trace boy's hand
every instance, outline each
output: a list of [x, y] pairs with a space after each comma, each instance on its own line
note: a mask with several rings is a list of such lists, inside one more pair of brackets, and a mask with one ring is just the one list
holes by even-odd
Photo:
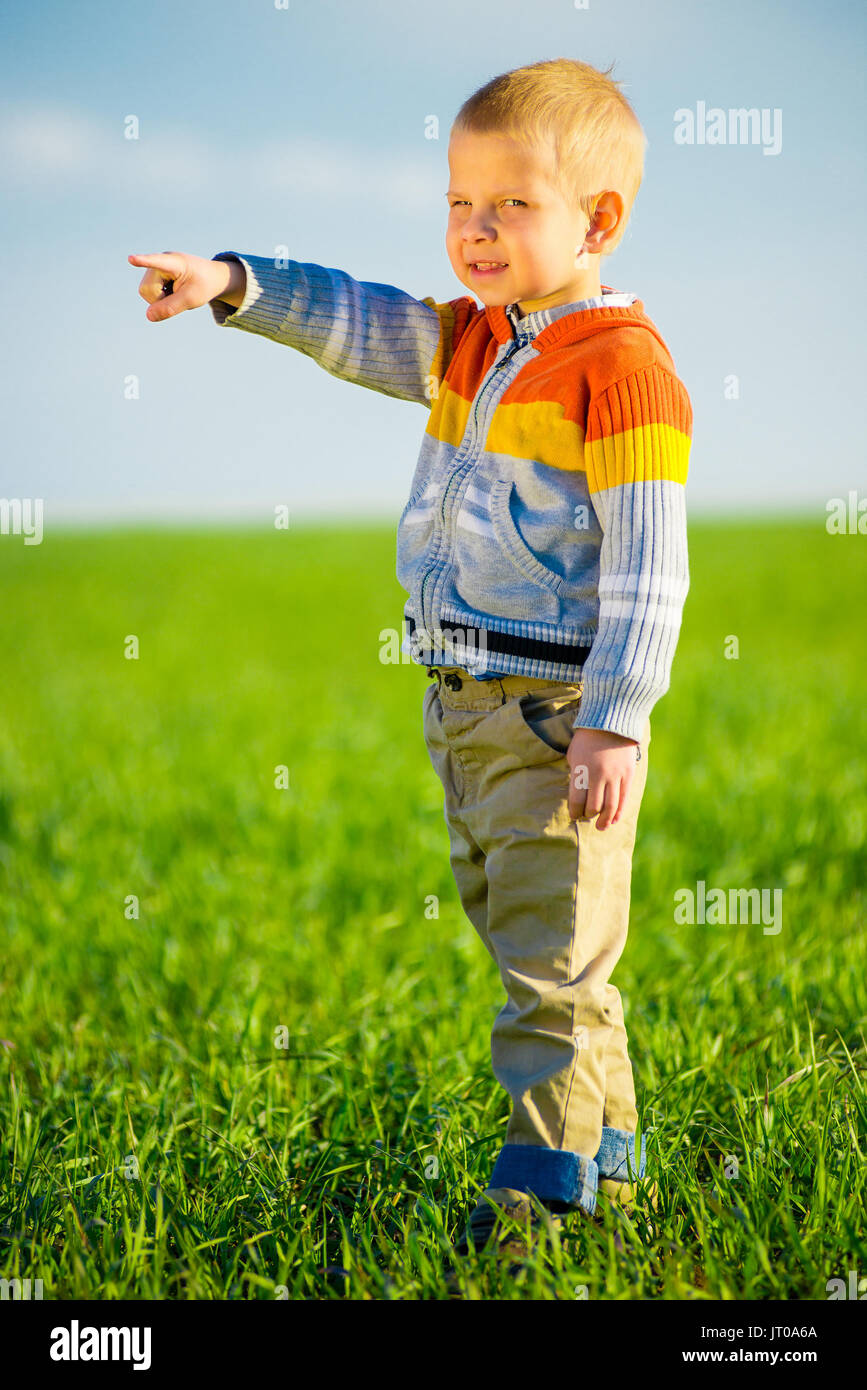
[[[637, 743], [618, 734], [593, 728], [576, 728], [567, 753], [570, 771], [568, 802], [570, 819], [591, 819], [598, 814], [596, 829], [603, 830], [616, 823], [622, 814], [635, 768]], [[582, 777], [580, 769], [587, 769]]]
[[190, 309], [200, 307], [215, 299], [221, 299], [238, 307], [243, 300], [246, 283], [246, 272], [239, 262], [215, 261], [184, 253], [167, 252], [161, 254], [131, 255], [127, 258], [132, 265], [148, 267], [140, 283], [138, 292], [150, 305], [146, 317], [153, 322], [162, 321]]

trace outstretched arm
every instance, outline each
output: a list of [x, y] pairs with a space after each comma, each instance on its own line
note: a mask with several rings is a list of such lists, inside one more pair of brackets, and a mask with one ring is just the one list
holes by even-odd
[[231, 261], [244, 267], [246, 281], [244, 295], [235, 309], [219, 298], [209, 304], [216, 323], [258, 334], [301, 351], [333, 375], [385, 394], [430, 406], [432, 397], [467, 326], [482, 311], [469, 296], [441, 303], [429, 297], [419, 301], [400, 289], [386, 284], [358, 281], [343, 271], [314, 264], [223, 251], [213, 261]]

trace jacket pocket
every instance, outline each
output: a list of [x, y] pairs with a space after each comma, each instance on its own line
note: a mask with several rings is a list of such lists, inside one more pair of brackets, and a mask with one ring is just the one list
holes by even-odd
[[527, 579], [548, 589], [559, 598], [564, 584], [563, 577], [547, 567], [541, 562], [522, 537], [512, 514], [511, 503], [515, 485], [512, 480], [497, 480], [491, 488], [490, 507], [492, 525], [502, 549], [514, 565]]
[[398, 526], [402, 525], [409, 513], [419, 505], [423, 498], [426, 506], [429, 501], [432, 506], [435, 501], [435, 496], [440, 491], [430, 477], [426, 477], [412, 490], [409, 498], [401, 514]]
[[441, 488], [429, 475], [413, 490], [398, 522], [396, 546], [396, 574], [399, 582], [408, 593], [412, 592], [414, 576], [425, 555], [433, 533], [436, 509], [439, 505]]

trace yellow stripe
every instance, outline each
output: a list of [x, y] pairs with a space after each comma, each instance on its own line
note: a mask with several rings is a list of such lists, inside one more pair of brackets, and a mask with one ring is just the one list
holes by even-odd
[[429, 368], [428, 375], [436, 378], [440, 382], [453, 355], [453, 342], [456, 313], [448, 302], [441, 303], [429, 296], [420, 301], [435, 310], [440, 320], [440, 330], [438, 344]]
[[538, 401], [500, 405], [494, 416], [485, 446], [489, 451], [537, 461], [547, 466], [566, 471], [583, 471], [585, 466], [584, 455], [584, 430], [573, 420], [564, 419], [564, 405], [555, 401]]
[[464, 435], [472, 403], [440, 381], [438, 396], [431, 400], [431, 410], [425, 432], [458, 448]]
[[664, 423], [654, 423], [586, 442], [585, 453], [589, 492], [594, 493], [615, 486], [637, 482], [670, 481], [686, 484], [691, 442], [690, 437], [675, 427]]

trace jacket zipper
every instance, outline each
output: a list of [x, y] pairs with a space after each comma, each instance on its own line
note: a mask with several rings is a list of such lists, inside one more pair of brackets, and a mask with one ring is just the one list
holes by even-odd
[[[528, 335], [518, 335], [507, 353], [490, 369], [489, 376], [478, 391], [474, 405], [471, 444], [468, 457], [472, 454], [478, 436], [478, 412], [482, 399], [495, 376], [516, 354], [520, 350], [532, 341], [532, 337]], [[424, 622], [424, 599], [425, 587], [432, 571], [432, 566], [423, 578], [420, 590], [420, 618], [423, 626]], [[441, 503], [441, 520], [445, 524], [445, 505], [453, 477], [461, 470], [456, 469], [443, 492]]]

